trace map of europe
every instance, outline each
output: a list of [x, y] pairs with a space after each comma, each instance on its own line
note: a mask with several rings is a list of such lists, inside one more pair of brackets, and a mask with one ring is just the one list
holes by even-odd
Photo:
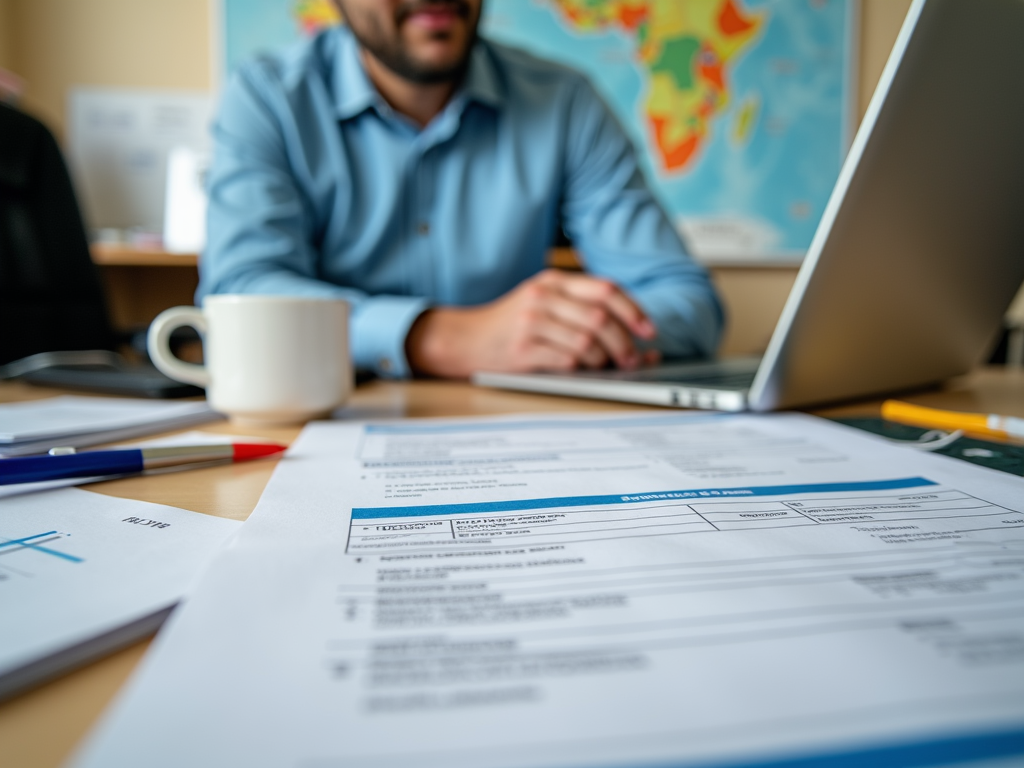
[[[634, 142], [650, 185], [696, 255], [708, 259], [772, 260], [798, 258], [806, 251], [839, 171], [852, 124], [853, 18], [856, 0], [485, 0], [481, 34], [584, 71], [614, 111]], [[329, 0], [222, 0], [226, 69], [259, 49], [281, 45], [339, 20]]]

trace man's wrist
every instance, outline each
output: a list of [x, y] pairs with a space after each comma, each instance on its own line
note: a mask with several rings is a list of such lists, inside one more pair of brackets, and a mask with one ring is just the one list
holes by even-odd
[[405, 356], [411, 370], [415, 374], [426, 373], [423, 347], [426, 339], [429, 334], [429, 316], [437, 310], [428, 308], [415, 319], [410, 327], [405, 340]]
[[425, 311], [415, 320], [408, 333], [405, 346], [406, 358], [414, 374], [450, 378], [464, 378], [472, 372], [467, 370], [459, 350], [461, 346], [457, 324], [458, 316], [462, 314], [460, 310], [448, 308], [432, 308]]

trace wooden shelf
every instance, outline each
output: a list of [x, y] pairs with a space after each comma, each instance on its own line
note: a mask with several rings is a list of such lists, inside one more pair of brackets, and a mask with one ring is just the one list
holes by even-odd
[[198, 255], [170, 253], [159, 249], [125, 245], [95, 244], [90, 247], [93, 262], [97, 265], [105, 289], [108, 313], [115, 328], [125, 331], [133, 331], [148, 324], [163, 310], [173, 306], [193, 304], [198, 282]]
[[[131, 328], [147, 324], [162, 310], [172, 306], [192, 304], [198, 282], [198, 254], [175, 254], [152, 248], [99, 244], [92, 246], [92, 260], [102, 268], [112, 318], [118, 328]], [[759, 354], [764, 351], [795, 278], [797, 269], [796, 265], [723, 263], [707, 265], [721, 296], [730, 319], [721, 348], [722, 354], [735, 355]], [[582, 267], [573, 248], [552, 248], [548, 255], [548, 266], [573, 270]]]
[[[91, 247], [93, 263], [104, 266], [161, 266], [194, 267], [198, 265], [199, 254], [189, 253], [172, 253], [157, 249], [125, 245], [95, 244]], [[712, 271], [736, 269], [740, 270], [789, 271], [795, 272], [799, 266], [798, 262], [724, 261], [705, 264]], [[550, 250], [548, 254], [548, 266], [572, 270], [581, 268], [580, 262], [573, 248], [557, 247]]]
[[95, 264], [103, 266], [142, 266], [165, 267], [187, 267], [196, 268], [198, 264], [198, 254], [185, 254], [171, 253], [161, 250], [124, 245], [94, 244], [90, 247], [92, 259]]

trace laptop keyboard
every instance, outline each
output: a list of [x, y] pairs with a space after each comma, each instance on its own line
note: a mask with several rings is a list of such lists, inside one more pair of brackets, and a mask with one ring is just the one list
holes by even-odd
[[735, 389], [748, 388], [753, 382], [756, 371], [731, 372], [711, 372], [703, 373], [691, 371], [684, 372], [674, 371], [670, 368], [652, 368], [631, 373], [630, 380], [672, 383], [688, 385]]

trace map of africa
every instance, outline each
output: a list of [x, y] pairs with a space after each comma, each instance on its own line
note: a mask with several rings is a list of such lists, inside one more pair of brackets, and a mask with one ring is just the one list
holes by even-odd
[[[730, 103], [725, 68], [753, 42], [764, 23], [759, 16], [742, 16], [733, 0], [685, 4], [669, 1], [647, 2], [624, 0], [597, 2], [591, 0], [555, 0], [572, 29], [589, 32], [618, 28], [634, 36], [637, 59], [648, 82], [644, 113], [653, 135], [658, 157], [665, 171], [681, 171], [690, 164], [707, 137], [710, 122]], [[741, 133], [747, 133], [752, 119], [748, 116], [742, 122]]]
[[[485, 0], [482, 35], [567, 64], [586, 73], [619, 117], [637, 147], [650, 184], [696, 254], [707, 259], [789, 259], [805, 253], [839, 171], [849, 138], [852, 101], [851, 85], [854, 0]], [[338, 20], [329, 0], [224, 0], [225, 65], [228, 69], [254, 51], [284, 44]]]

